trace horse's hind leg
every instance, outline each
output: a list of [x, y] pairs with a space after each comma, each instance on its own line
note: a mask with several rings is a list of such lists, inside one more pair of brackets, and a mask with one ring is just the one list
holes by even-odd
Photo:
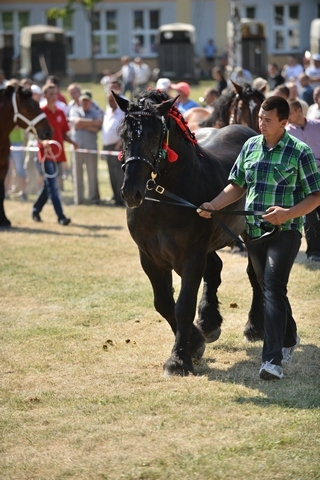
[[219, 310], [219, 304], [217, 296], [218, 287], [221, 285], [221, 272], [223, 264], [222, 261], [215, 251], [207, 255], [207, 262], [205, 272], [203, 278], [204, 282], [203, 289], [203, 293], [198, 308], [198, 314], [197, 325], [205, 337], [207, 343], [213, 342], [217, 340], [221, 333], [221, 325], [223, 320]]
[[250, 259], [250, 257], [248, 254], [248, 260], [247, 273], [250, 283], [252, 287], [252, 301], [251, 306], [248, 317], [248, 320], [245, 326], [244, 335], [245, 339], [249, 341], [254, 341], [263, 340], [264, 336], [264, 320], [263, 301], [263, 297], [262, 290], [259, 284]]

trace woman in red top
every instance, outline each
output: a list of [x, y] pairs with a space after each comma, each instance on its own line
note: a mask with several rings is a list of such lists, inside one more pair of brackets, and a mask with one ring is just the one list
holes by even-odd
[[48, 83], [43, 88], [43, 94], [47, 101], [47, 105], [41, 108], [46, 114], [49, 122], [54, 131], [52, 139], [60, 145], [61, 149], [57, 152], [57, 146], [51, 147], [49, 141], [44, 141], [39, 144], [39, 162], [43, 163], [44, 179], [43, 186], [36, 201], [33, 206], [32, 213], [32, 219], [37, 222], [41, 222], [40, 214], [49, 197], [53, 206], [58, 218], [58, 223], [62, 225], [68, 225], [71, 220], [65, 216], [63, 212], [59, 194], [59, 190], [57, 180], [58, 164], [66, 161], [66, 157], [63, 144], [64, 140], [70, 143], [76, 148], [78, 147], [76, 142], [72, 141], [68, 135], [69, 127], [64, 112], [55, 106], [58, 96], [58, 88], [53, 84]]

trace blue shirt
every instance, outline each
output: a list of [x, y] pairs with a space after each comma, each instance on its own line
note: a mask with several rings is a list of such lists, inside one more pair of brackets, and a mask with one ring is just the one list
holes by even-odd
[[199, 107], [199, 104], [192, 100], [188, 100], [187, 102], [183, 104], [180, 102], [177, 103], [176, 106], [181, 113], [183, 113], [188, 110], [194, 107]]

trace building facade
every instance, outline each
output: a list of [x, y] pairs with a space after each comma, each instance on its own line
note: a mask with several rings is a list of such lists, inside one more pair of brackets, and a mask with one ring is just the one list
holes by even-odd
[[157, 31], [161, 25], [177, 22], [192, 23], [196, 29], [195, 52], [200, 59], [203, 55], [205, 45], [210, 38], [214, 39], [218, 50], [218, 55], [222, 54], [228, 44], [227, 25], [230, 15], [230, 4], [236, 4], [240, 17], [259, 20], [265, 24], [266, 46], [269, 61], [277, 61], [280, 65], [284, 63], [288, 54], [302, 55], [304, 51], [310, 49], [310, 23], [315, 18], [320, 17], [320, 2], [313, 0], [286, 0], [282, 3], [277, 0], [193, 0], [148, 0], [132, 1], [128, 0], [102, 1], [96, 6], [93, 22], [93, 34], [91, 38], [90, 25], [83, 9], [79, 3], [75, 3], [74, 13], [62, 19], [50, 20], [47, 13], [50, 9], [63, 7], [67, 2], [60, 0], [54, 2], [46, 0], [11, 0], [0, 4], [0, 48], [6, 52], [6, 56], [12, 56], [12, 76], [19, 65], [20, 45], [20, 31], [22, 27], [30, 25], [47, 24], [63, 28], [67, 38], [67, 54], [69, 67], [76, 76], [90, 75], [91, 69], [91, 61], [92, 43], [95, 56], [97, 72], [101, 73], [105, 68], [115, 72], [120, 66], [120, 59], [122, 55], [139, 56], [147, 60], [151, 67], [157, 67]]

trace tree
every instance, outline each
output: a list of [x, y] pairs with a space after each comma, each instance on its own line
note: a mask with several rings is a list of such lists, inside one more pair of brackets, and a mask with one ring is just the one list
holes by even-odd
[[231, 58], [231, 65], [233, 70], [237, 66], [242, 66], [242, 50], [241, 27], [241, 20], [239, 12], [239, 6], [237, 0], [230, 0], [230, 20], [232, 24], [232, 36], [230, 48]]
[[48, 11], [48, 18], [55, 19], [59, 18], [63, 18], [70, 14], [74, 13], [74, 5], [77, 4], [81, 7], [88, 22], [90, 27], [91, 49], [91, 63], [92, 81], [97, 82], [97, 77], [95, 57], [94, 44], [94, 37], [93, 33], [94, 27], [94, 16], [96, 4], [100, 4], [101, 0], [68, 0], [67, 4], [62, 8], [53, 8]]

